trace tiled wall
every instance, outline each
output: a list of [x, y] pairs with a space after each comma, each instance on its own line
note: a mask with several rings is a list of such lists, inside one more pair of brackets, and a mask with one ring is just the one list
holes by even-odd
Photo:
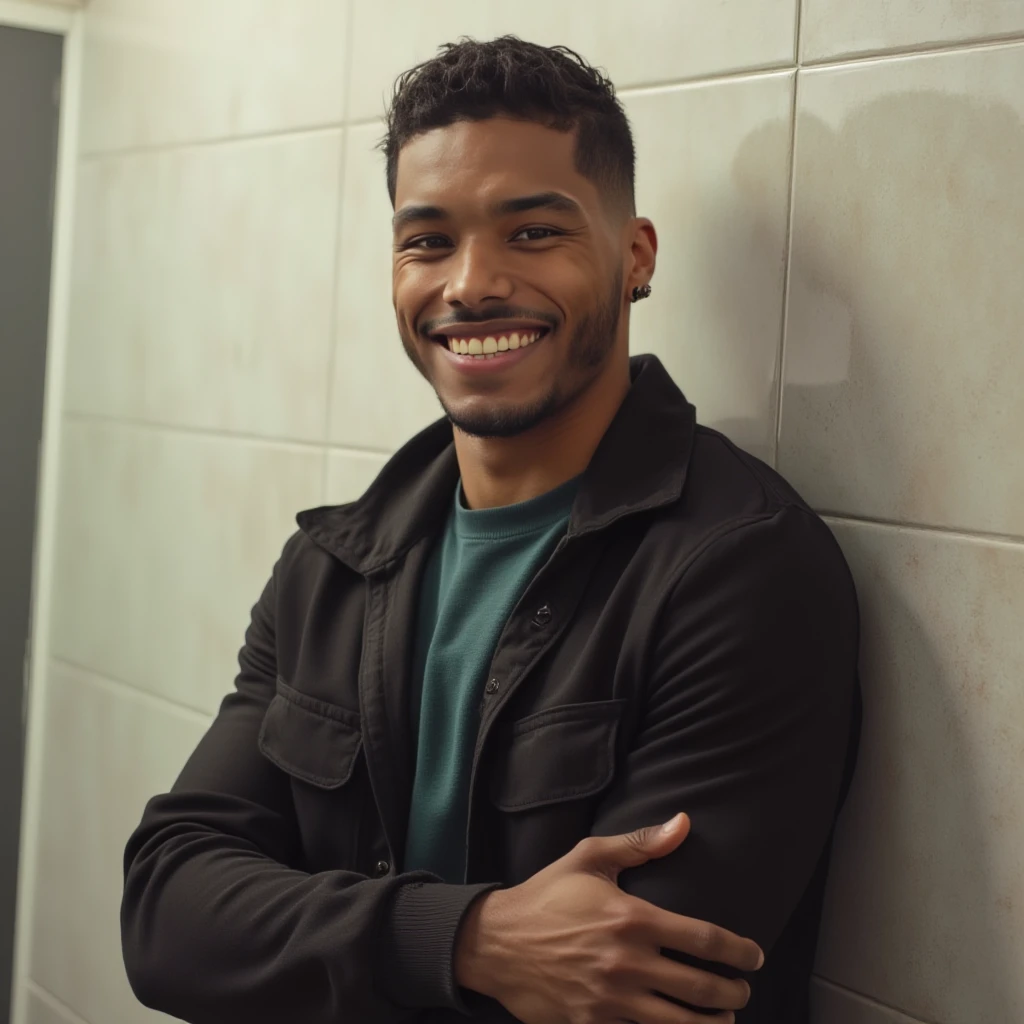
[[394, 448], [439, 410], [401, 352], [390, 313], [388, 203], [377, 152], [382, 96], [394, 75], [448, 38], [513, 31], [540, 42], [565, 42], [606, 67], [619, 85], [638, 137], [640, 211], [654, 218], [663, 243], [652, 298], [634, 311], [634, 349], [658, 352], [708, 422], [781, 468], [831, 521], [859, 579], [865, 630], [866, 732], [860, 769], [838, 844], [814, 992], [818, 1024], [1010, 1024], [1024, 1019], [1024, 406], [1024, 0], [777, 0], [671, 0], [639, 5], [613, 0], [287, 0], [91, 0], [87, 23], [73, 287], [41, 808], [25, 1024], [133, 1024], [155, 1017], [134, 1004], [120, 967], [117, 921], [121, 850], [147, 796], [170, 783], [230, 683], [246, 618], [298, 508], [357, 496]]

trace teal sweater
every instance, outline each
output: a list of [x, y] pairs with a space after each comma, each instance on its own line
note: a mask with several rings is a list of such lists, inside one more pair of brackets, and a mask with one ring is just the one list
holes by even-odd
[[430, 870], [449, 883], [464, 883], [469, 778], [478, 724], [477, 711], [492, 656], [505, 623], [532, 578], [564, 534], [579, 481], [577, 477], [545, 495], [516, 505], [474, 511], [464, 507], [460, 482], [447, 524], [428, 561], [421, 589], [415, 653], [414, 679], [418, 688], [412, 698], [413, 735], [418, 737], [414, 782], [403, 870]]

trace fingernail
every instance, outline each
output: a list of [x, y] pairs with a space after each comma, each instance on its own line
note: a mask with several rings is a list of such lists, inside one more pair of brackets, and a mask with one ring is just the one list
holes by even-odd
[[759, 970], [763, 966], [764, 962], [764, 955], [763, 951], [759, 951], [759, 958], [755, 970]]
[[681, 813], [679, 813], [662, 826], [662, 831], [665, 833], [670, 833], [675, 830], [681, 817]]

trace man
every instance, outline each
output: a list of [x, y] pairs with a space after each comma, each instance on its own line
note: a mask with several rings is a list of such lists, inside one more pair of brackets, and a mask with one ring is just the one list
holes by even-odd
[[411, 440], [355, 504], [304, 512], [252, 614], [235, 688], [170, 793], [153, 799], [127, 848], [122, 940], [129, 978], [143, 1002], [196, 1024], [334, 1024], [518, 1019], [529, 1024], [679, 1024], [707, 1019], [794, 1024], [803, 1021], [833, 825], [851, 772], [857, 721], [857, 611], [852, 582], [831, 533], [773, 471], [704, 427], [655, 358], [628, 358], [629, 304], [649, 295], [657, 242], [651, 221], [634, 216], [632, 134], [609, 81], [570, 51], [505, 39], [455, 44], [398, 79], [384, 144], [394, 215], [393, 301], [405, 352], [436, 391], [446, 417]]

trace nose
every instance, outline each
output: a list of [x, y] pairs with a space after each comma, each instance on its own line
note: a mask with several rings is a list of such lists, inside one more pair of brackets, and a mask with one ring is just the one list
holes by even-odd
[[481, 240], [466, 240], [447, 262], [449, 274], [443, 293], [444, 300], [452, 305], [460, 305], [472, 308], [477, 307], [489, 301], [506, 301], [511, 297], [513, 285], [510, 277], [504, 268], [499, 254]]

